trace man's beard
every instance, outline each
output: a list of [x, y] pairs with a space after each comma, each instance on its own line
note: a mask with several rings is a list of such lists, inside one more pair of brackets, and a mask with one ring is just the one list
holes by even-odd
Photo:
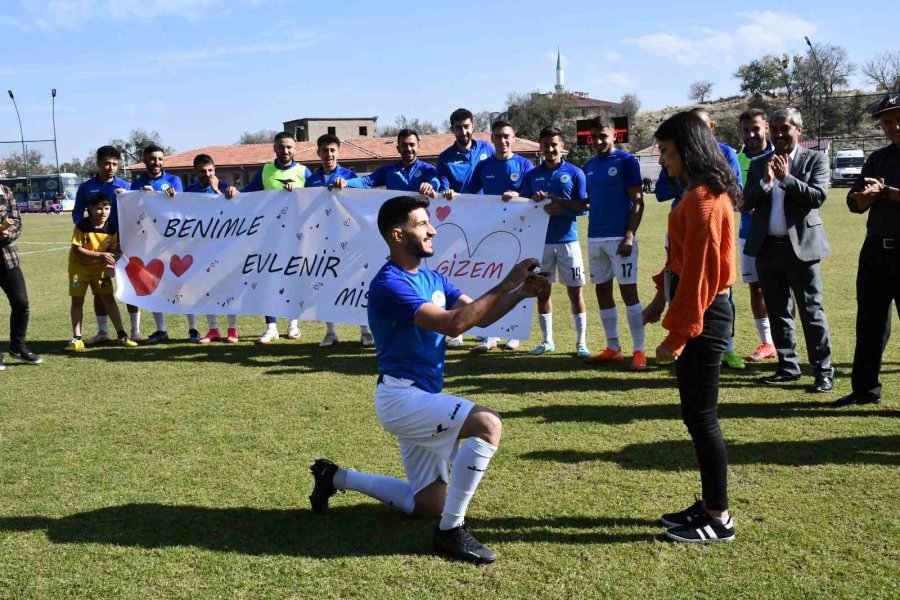
[[426, 250], [423, 245], [415, 240], [409, 240], [406, 244], [405, 250], [411, 255], [419, 259], [428, 258], [434, 255], [434, 250]]

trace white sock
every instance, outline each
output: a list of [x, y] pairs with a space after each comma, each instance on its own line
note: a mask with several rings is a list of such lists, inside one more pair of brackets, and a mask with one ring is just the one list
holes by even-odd
[[539, 314], [539, 324], [543, 337], [543, 341], [548, 343], [553, 344], [552, 312], [545, 314]]
[[299, 329], [298, 323], [298, 319], [294, 319], [289, 321], [289, 330], [292, 329]]
[[277, 322], [272, 322], [274, 323], [268, 323], [267, 326], [267, 332], [270, 332], [277, 333]]
[[755, 319], [755, 323], [761, 343], [769, 344], [773, 344], [769, 320], [766, 316], [767, 318]]
[[498, 448], [477, 437], [467, 439], [460, 449], [455, 458], [453, 472], [450, 483], [448, 487], [447, 496], [439, 526], [442, 531], [462, 526], [468, 505], [483, 476], [484, 472], [487, 468], [491, 458]]
[[583, 312], [581, 313], [572, 315], [573, 325], [576, 335], [576, 344], [580, 346], [586, 346], [586, 338], [587, 314]]
[[219, 327], [218, 319], [217, 315], [213, 314], [207, 314], [206, 317], [208, 323], [209, 329], [218, 329]]
[[332, 335], [337, 335], [336, 328], [336, 324], [332, 322], [326, 322], [326, 333]]
[[644, 334], [643, 313], [643, 305], [639, 302], [632, 305], [626, 306], [626, 315], [633, 341], [633, 351], [637, 351], [644, 352], [645, 338]]
[[362, 335], [371, 335], [371, 331], [369, 327], [367, 325], [364, 325], [360, 326], [360, 331]]
[[108, 315], [96, 315], [97, 326], [98, 330], [98, 334], [104, 334], [108, 335], [109, 327], [109, 319]]
[[412, 514], [415, 502], [412, 488], [408, 482], [401, 479], [361, 472], [350, 469], [339, 468], [334, 477], [333, 483], [336, 489], [347, 489], [357, 491], [382, 502], [407, 514]]
[[607, 340], [607, 347], [613, 350], [620, 350], [618, 326], [618, 316], [617, 307], [606, 309], [600, 309], [600, 317]]
[[156, 330], [162, 332], [167, 332], [166, 318], [165, 314], [161, 313], [153, 312], [153, 316], [156, 326]]
[[193, 314], [188, 314], [187, 317], [188, 325], [189, 329], [193, 329], [196, 330], [197, 328], [197, 315]]
[[134, 313], [129, 313], [130, 321], [131, 325], [132, 337], [133, 337], [140, 333], [140, 319], [141, 315], [139, 311]]
[[732, 336], [728, 338], [726, 347], [725, 352], [734, 352], [735, 350], [735, 338]]
[[228, 327], [231, 329], [236, 329], [237, 321], [237, 315], [235, 314], [229, 314], [228, 316], [227, 314], [227, 319]]

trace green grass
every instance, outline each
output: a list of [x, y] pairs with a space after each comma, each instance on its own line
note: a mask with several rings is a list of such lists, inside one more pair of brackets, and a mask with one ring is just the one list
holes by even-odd
[[[557, 354], [532, 359], [527, 353], [474, 356], [462, 349], [448, 354], [447, 390], [499, 410], [505, 417], [504, 440], [468, 513], [476, 534], [501, 554], [498, 563], [484, 569], [449, 563], [428, 554], [433, 522], [404, 518], [358, 494], [337, 495], [327, 517], [308, 511], [309, 462], [325, 455], [344, 465], [399, 476], [403, 474], [394, 440], [379, 427], [372, 406], [375, 366], [373, 352], [359, 348], [354, 327], [339, 328], [345, 342], [330, 350], [316, 347], [324, 326], [306, 323], [303, 340], [259, 348], [249, 342], [263, 330], [261, 317], [241, 317], [239, 327], [244, 343], [203, 348], [182, 343], [133, 349], [100, 348], [72, 358], [60, 352], [69, 336], [65, 249], [72, 228], [68, 217], [26, 216], [20, 248], [22, 259], [32, 303], [31, 346], [46, 357], [38, 368], [9, 362], [0, 384], [0, 598], [419, 598], [423, 597], [522, 598], [900, 598], [900, 409], [900, 355], [896, 333], [884, 360], [885, 405], [833, 410], [823, 404], [848, 392], [854, 340], [855, 270], [865, 219], [847, 212], [841, 191], [832, 191], [823, 213], [835, 256], [824, 262], [825, 298], [839, 374], [835, 393], [809, 397], [800, 384], [772, 390], [753, 383], [772, 365], [723, 374], [720, 412], [731, 458], [730, 488], [739, 541], [711, 547], [688, 547], [660, 542], [659, 514], [688, 505], [700, 487], [692, 448], [678, 415], [676, 386], [668, 369], [633, 374], [620, 367], [587, 368], [569, 354], [574, 344], [563, 290], [555, 290]], [[662, 265], [661, 240], [669, 205], [650, 204], [640, 234], [642, 299], [650, 298], [650, 275]], [[737, 286], [739, 351], [750, 354], [757, 342], [744, 285]], [[590, 346], [600, 350], [602, 331], [592, 293], [588, 296]], [[169, 317], [174, 336], [186, 338], [185, 319]], [[657, 325], [648, 329], [647, 347], [652, 350], [663, 337]], [[144, 315], [144, 332], [152, 331], [152, 319]], [[622, 335], [630, 348], [622, 310]]]

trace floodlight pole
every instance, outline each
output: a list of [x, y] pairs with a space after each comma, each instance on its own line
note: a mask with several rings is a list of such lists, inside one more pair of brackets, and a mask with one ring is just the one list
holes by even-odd
[[818, 102], [817, 135], [817, 147], [821, 152], [821, 132], [823, 115], [822, 110], [822, 97], [824, 94], [824, 80], [820, 62], [817, 54], [808, 36], [803, 36], [810, 50], [810, 52], [815, 62], [820, 88]]
[[28, 161], [27, 148], [25, 144], [23, 128], [20, 116], [14, 94], [12, 90], [8, 90], [8, 94], [13, 103], [17, 117], [20, 130], [20, 135], [23, 152], [23, 162], [25, 171], [26, 183], [26, 197], [30, 202], [30, 195], [31, 191], [30, 182], [30, 176], [28, 166]]
[[63, 191], [62, 188], [59, 164], [57, 143], [57, 139], [55, 119], [55, 100], [57, 92], [56, 88], [51, 89], [52, 107], [53, 138], [57, 177], [57, 197]]

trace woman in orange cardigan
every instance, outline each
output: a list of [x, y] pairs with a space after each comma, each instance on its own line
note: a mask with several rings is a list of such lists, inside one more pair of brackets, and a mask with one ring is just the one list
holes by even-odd
[[670, 177], [678, 178], [685, 184], [687, 191], [680, 203], [670, 212], [668, 224], [669, 245], [666, 269], [653, 278], [657, 285], [657, 295], [644, 312], [644, 322], [658, 322], [667, 302], [669, 306], [662, 324], [669, 333], [655, 352], [661, 364], [675, 360], [682, 415], [695, 447], [701, 476], [702, 497], [682, 512], [663, 514], [662, 521], [668, 528], [665, 536], [679, 542], [730, 541], [734, 539], [734, 524], [728, 513], [727, 482], [727, 454], [717, 415], [720, 366], [732, 328], [733, 309], [728, 299], [728, 290], [736, 279], [733, 210], [741, 203], [738, 183], [707, 125], [696, 115], [683, 111], [666, 120], [655, 133], [661, 155], [659, 161]]

